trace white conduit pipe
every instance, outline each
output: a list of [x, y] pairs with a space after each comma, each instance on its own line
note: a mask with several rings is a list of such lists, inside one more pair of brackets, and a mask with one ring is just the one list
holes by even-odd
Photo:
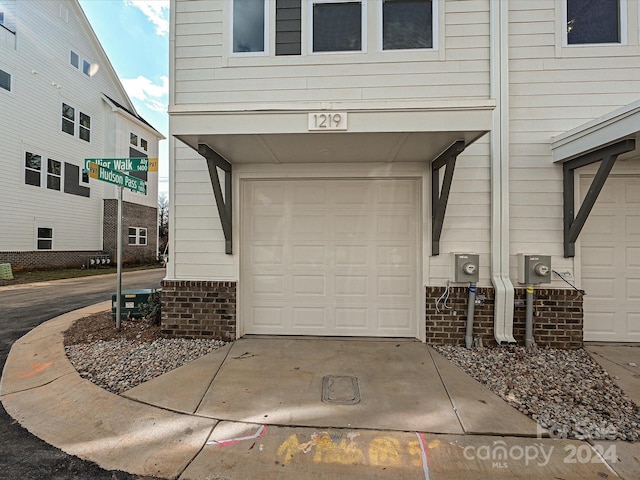
[[466, 331], [465, 340], [466, 348], [468, 349], [472, 347], [473, 341], [473, 332], [474, 312], [476, 292], [476, 284], [472, 282], [469, 288], [469, 296], [467, 310]]

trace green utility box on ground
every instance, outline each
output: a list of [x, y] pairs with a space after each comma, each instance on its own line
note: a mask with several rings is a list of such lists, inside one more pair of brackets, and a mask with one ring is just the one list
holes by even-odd
[[[150, 294], [160, 291], [160, 289], [136, 289], [121, 292], [122, 301], [121, 306], [121, 319], [128, 318], [142, 318], [143, 316], [140, 310], [140, 305], [150, 302], [149, 301]], [[112, 297], [112, 320], [116, 321], [116, 312], [117, 304], [116, 302], [117, 294], [113, 292]]]
[[12, 268], [10, 263], [6, 263], [4, 264], [0, 264], [0, 279], [5, 280], [9, 280], [13, 279]]

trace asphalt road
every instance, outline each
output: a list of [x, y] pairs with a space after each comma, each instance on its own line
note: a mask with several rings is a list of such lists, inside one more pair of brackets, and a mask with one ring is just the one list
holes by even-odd
[[[111, 295], [116, 291], [116, 274], [5, 287], [0, 287], [0, 361], [3, 369], [12, 344], [35, 327], [48, 320], [73, 310], [111, 299]], [[107, 480], [130, 480], [144, 478], [125, 473], [102, 470], [95, 464], [81, 460], [47, 444], [25, 430], [7, 414], [0, 405], [0, 478], [4, 480], [74, 480], [78, 479]], [[142, 288], [158, 288], [165, 273], [164, 268], [123, 273], [122, 290]]]

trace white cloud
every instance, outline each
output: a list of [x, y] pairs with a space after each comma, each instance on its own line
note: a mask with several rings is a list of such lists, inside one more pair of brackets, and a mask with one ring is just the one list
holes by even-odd
[[130, 97], [142, 101], [151, 110], [161, 112], [166, 112], [167, 108], [166, 103], [166, 98], [168, 94], [168, 77], [164, 76], [160, 77], [161, 81], [159, 85], [154, 84], [151, 80], [143, 76], [138, 76], [137, 78], [131, 79], [122, 79], [122, 84]]
[[125, 5], [133, 6], [139, 9], [156, 27], [156, 33], [161, 36], [167, 35], [169, 31], [169, 10], [170, 0], [125, 0]]

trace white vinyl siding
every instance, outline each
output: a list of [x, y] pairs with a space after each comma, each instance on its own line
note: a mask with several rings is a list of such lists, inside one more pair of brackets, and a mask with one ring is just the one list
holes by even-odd
[[[563, 239], [563, 201], [562, 164], [551, 164], [549, 146], [553, 137], [637, 100], [640, 89], [640, 48], [637, 41], [630, 45], [563, 47], [561, 35], [565, 27], [561, 5], [553, 2], [510, 2], [510, 98], [510, 175], [511, 278], [517, 278], [517, 263], [514, 256], [519, 253], [552, 255], [552, 266], [559, 271], [574, 271], [574, 258], [564, 258]], [[562, 287], [567, 286], [553, 273], [552, 280], [554, 286]]]
[[[229, 56], [224, 53], [231, 50], [224, 25], [232, 2], [180, 2], [180, 11], [176, 14], [174, 100], [176, 107], [191, 104], [201, 107], [208, 104], [231, 109], [254, 109], [262, 105], [290, 105], [292, 101], [305, 105], [316, 105], [320, 102], [348, 102], [365, 107], [370, 103], [383, 102], [387, 108], [404, 101], [435, 101], [489, 97], [489, 1], [446, 2], [446, 8], [437, 8], [437, 49], [425, 50], [380, 51], [377, 21], [379, 2], [370, 0], [362, 6], [368, 20], [362, 51], [367, 52], [312, 54], [307, 33], [303, 35], [303, 55]], [[303, 27], [308, 26], [310, 5], [303, 4]]]
[[[68, 22], [60, 16], [60, 2], [40, 1], [20, 1], [16, 16], [15, 4], [5, 18], [15, 27], [19, 40], [19, 54], [2, 43], [3, 30], [0, 26], [0, 68], [12, 74], [12, 89], [11, 94], [0, 88], [2, 111], [0, 118], [0, 161], [3, 173], [0, 177], [0, 190], [3, 194], [0, 210], [3, 233], [0, 237], [0, 251], [26, 251], [37, 249], [37, 225], [53, 227], [55, 234], [54, 250], [102, 250], [103, 210], [104, 198], [115, 198], [115, 191], [104, 182], [96, 181], [82, 185], [90, 188], [90, 198], [64, 192], [64, 163], [81, 167], [85, 158], [120, 157], [128, 148], [128, 134], [134, 128], [120, 115], [116, 116], [103, 99], [103, 93], [131, 108], [117, 77], [107, 65], [108, 61], [89, 28], [77, 2], [67, 2]], [[79, 139], [77, 124], [74, 137], [61, 131], [61, 111], [63, 102], [76, 107], [76, 124], [79, 111], [90, 115], [90, 142]], [[83, 45], [82, 54], [100, 64], [100, 70], [90, 79], [70, 65], [70, 52], [74, 45]], [[39, 187], [25, 183], [26, 167], [25, 152], [41, 155], [41, 166], [38, 172]], [[62, 163], [61, 191], [47, 188], [47, 162], [51, 158]], [[150, 194], [146, 197], [125, 194], [125, 200], [156, 207], [157, 187], [150, 183]], [[136, 126], [149, 140], [149, 157], [157, 157], [157, 145], [149, 131]]]

